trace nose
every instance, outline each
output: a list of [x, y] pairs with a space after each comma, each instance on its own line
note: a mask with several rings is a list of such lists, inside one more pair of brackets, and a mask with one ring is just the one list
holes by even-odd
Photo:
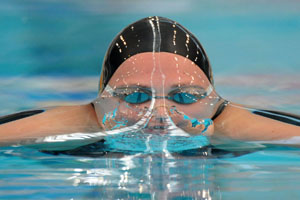
[[166, 105], [158, 105], [154, 107], [153, 114], [157, 116], [163, 117], [168, 116], [168, 109]]
[[156, 105], [153, 109], [152, 116], [150, 122], [150, 123], [159, 124], [166, 124], [169, 117], [169, 115], [168, 106], [164, 105]]

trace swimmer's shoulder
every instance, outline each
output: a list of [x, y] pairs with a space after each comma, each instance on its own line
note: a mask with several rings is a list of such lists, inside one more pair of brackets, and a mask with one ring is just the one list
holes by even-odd
[[28, 111], [22, 112], [0, 117], [0, 142], [7, 141], [11, 141], [20, 140], [28, 138], [34, 138], [60, 134], [65, 134], [77, 132], [96, 132], [100, 130], [100, 128], [94, 108], [92, 104], [88, 104], [84, 105], [66, 106], [52, 108], [44, 110], [38, 110]]
[[242, 105], [230, 102], [224, 107], [222, 111], [219, 115], [214, 121], [215, 125], [215, 131], [216, 135], [228, 137], [232, 139], [253, 141], [260, 140], [277, 140], [288, 139], [296, 136], [300, 136], [300, 116], [292, 114], [274, 111], [251, 108], [247, 106]]

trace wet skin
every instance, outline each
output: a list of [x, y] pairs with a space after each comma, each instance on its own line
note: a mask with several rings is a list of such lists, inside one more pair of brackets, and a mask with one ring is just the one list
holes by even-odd
[[[215, 113], [218, 106], [221, 102], [221, 98], [216, 93], [206, 76], [201, 69], [190, 60], [182, 56], [166, 52], [156, 53], [148, 52], [135, 55], [123, 62], [108, 83], [109, 87], [116, 91], [120, 89], [142, 88], [151, 92], [152, 96], [159, 96], [159, 98], [155, 98], [153, 107], [151, 110], [152, 114], [146, 130], [148, 132], [154, 132], [158, 128], [160, 133], [166, 133], [167, 122], [163, 119], [171, 118], [175, 124], [189, 133], [196, 134], [200, 134], [203, 130], [204, 126], [193, 126], [187, 122], [179, 112], [191, 118], [200, 120], [212, 117]], [[176, 91], [184, 91], [188, 93], [198, 92], [204, 94], [208, 89], [212, 89], [209, 94], [193, 103], [187, 104], [180, 103], [167, 98], [166, 97]], [[133, 124], [137, 121], [138, 116], [138, 112], [132, 112], [137, 110], [142, 111], [145, 107], [149, 109], [151, 100], [138, 104], [130, 104], [126, 106], [119, 106], [117, 110]], [[105, 90], [100, 97], [108, 97], [122, 105], [124, 100], [117, 97], [111, 97]], [[204, 133], [210, 136], [213, 132], [213, 124]], [[175, 107], [178, 113], [170, 113]], [[100, 123], [104, 116], [99, 114]], [[107, 130], [115, 125], [113, 124], [106, 128]], [[101, 125], [105, 128], [103, 124]]]
[[[149, 52], [135, 55], [124, 61], [112, 77], [108, 84], [113, 89], [140, 86], [150, 89], [153, 89], [157, 96], [166, 96], [176, 88], [191, 87], [198, 87], [206, 90], [211, 84], [201, 69], [188, 59], [179, 55], [164, 52], [158, 53]], [[251, 141], [272, 141], [276, 140], [289, 139], [300, 135], [300, 127], [295, 125], [271, 118], [254, 114], [253, 111], [257, 109], [237, 104], [230, 102], [224, 109], [222, 113], [214, 120], [214, 122], [205, 133], [207, 135], [213, 135], [216, 139]], [[213, 88], [212, 92], [204, 98], [192, 104], [180, 104], [165, 98], [156, 99], [153, 109], [153, 113], [147, 127], [149, 132], [153, 131], [158, 126], [164, 127], [165, 123], [159, 119], [171, 117], [177, 126], [189, 133], [196, 134], [202, 133], [203, 127], [200, 126], [192, 127], [191, 124], [180, 126], [183, 120], [181, 116], [175, 116], [170, 113], [170, 109], [173, 105], [180, 111], [187, 115], [197, 119], [212, 118], [218, 108], [223, 101]], [[127, 107], [123, 107], [121, 111], [129, 120], [133, 118], [132, 123], [136, 122], [137, 113], [132, 112]], [[131, 105], [137, 109], [142, 110], [145, 106], [149, 108], [149, 102], [143, 104]], [[122, 98], [115, 101], [122, 102]], [[104, 90], [103, 95], [107, 95]], [[101, 120], [103, 116], [98, 116]]]

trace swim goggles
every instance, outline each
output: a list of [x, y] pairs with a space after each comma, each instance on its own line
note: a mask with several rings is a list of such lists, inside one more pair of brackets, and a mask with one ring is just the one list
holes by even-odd
[[121, 87], [117, 88], [110, 92], [114, 97], [117, 97], [121, 99], [130, 104], [140, 104], [145, 103], [151, 100], [152, 99], [167, 99], [175, 102], [179, 104], [190, 104], [195, 103], [200, 100], [205, 98], [213, 91], [212, 86], [211, 86], [207, 89], [203, 89], [202, 87], [194, 86], [185, 86], [176, 88], [172, 90], [171, 91], [167, 96], [156, 96], [154, 92], [153, 93], [151, 89], [145, 87], [137, 86], [132, 86], [128, 87]]

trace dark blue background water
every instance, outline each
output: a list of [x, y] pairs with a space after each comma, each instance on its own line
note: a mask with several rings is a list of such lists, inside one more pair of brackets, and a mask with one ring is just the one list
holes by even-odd
[[117, 33], [127, 25], [141, 18], [151, 15], [158, 15], [168, 17], [184, 25], [195, 34], [206, 49], [216, 75], [233, 73], [238, 74], [261, 73], [277, 72], [292, 73], [299, 68], [300, 62], [297, 55], [300, 50], [300, 2], [291, 0], [287, 1], [220, 1], [213, 2], [193, 0], [182, 1], [178, 0], [154, 1], [124, 0], [114, 1], [94, 0], [80, 1], [82, 0], [66, 1], [9, 0], [11, 1], [1, 1], [0, 6], [0, 49], [0, 75], [62, 75], [67, 76], [98, 75], [105, 52], [110, 42]]

